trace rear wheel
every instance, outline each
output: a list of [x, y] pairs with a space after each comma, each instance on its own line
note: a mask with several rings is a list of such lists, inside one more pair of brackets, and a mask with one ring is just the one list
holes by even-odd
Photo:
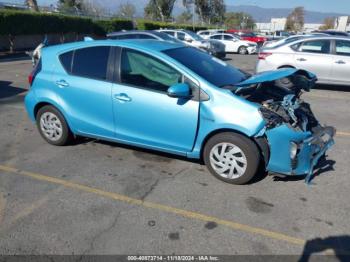
[[47, 105], [41, 108], [40, 108], [36, 116], [36, 120], [38, 129], [42, 137], [49, 143], [53, 145], [62, 146], [67, 144], [73, 140], [73, 136], [63, 116], [54, 106]]
[[211, 173], [217, 178], [228, 183], [237, 184], [244, 184], [250, 181], [255, 175], [257, 173], [260, 157], [259, 151], [256, 145], [249, 139], [242, 135], [234, 133], [227, 132], [216, 135], [209, 139], [205, 146], [203, 154], [205, 164]]

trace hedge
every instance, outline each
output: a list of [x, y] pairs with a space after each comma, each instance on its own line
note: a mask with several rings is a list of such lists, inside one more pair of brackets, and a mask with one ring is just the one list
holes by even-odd
[[133, 24], [131, 20], [120, 19], [100, 20], [95, 21], [89, 18], [43, 13], [37, 13], [25, 11], [1, 10], [0, 13], [0, 35], [21, 35], [36, 34], [59, 33], [87, 33], [85, 34], [93, 33], [99, 35], [104, 35], [109, 32], [114, 31], [118, 31], [123, 29], [128, 30], [133, 29]]
[[[123, 30], [130, 30], [134, 28], [133, 22], [131, 20], [114, 18], [106, 20], [93, 20], [89, 18], [74, 16], [70, 16], [58, 14], [38, 13], [27, 11], [5, 10], [0, 10], [0, 35], [10, 35], [14, 36], [19, 35], [40, 34], [59, 33], [66, 33], [89, 34], [104, 35], [110, 32]], [[193, 26], [189, 24], [177, 24], [151, 21], [140, 19], [137, 22], [137, 29], [144, 30], [151, 30], [165, 28], [180, 29], [178, 28], [193, 30]], [[199, 26], [195, 25], [194, 31], [209, 29], [205, 26]]]

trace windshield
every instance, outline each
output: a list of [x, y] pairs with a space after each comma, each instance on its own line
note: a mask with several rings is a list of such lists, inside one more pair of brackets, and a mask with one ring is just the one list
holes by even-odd
[[183, 32], [185, 32], [191, 36], [194, 40], [198, 41], [202, 41], [203, 39], [202, 37], [198, 35], [191, 31], [187, 30], [183, 30]]
[[247, 77], [244, 73], [232, 66], [202, 51], [192, 47], [182, 47], [180, 48], [164, 50], [163, 52], [188, 68], [212, 84], [219, 87], [232, 86], [246, 79]]

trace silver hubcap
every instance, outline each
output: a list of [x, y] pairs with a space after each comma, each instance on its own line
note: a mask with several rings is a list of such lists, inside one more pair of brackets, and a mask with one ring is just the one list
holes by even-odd
[[211, 167], [215, 170], [217, 174], [225, 178], [231, 179], [235, 179], [241, 176], [245, 173], [247, 166], [247, 160], [245, 155], [241, 149], [237, 146], [233, 144], [229, 143], [219, 143], [212, 148], [210, 152], [210, 161]]
[[42, 132], [46, 138], [52, 141], [56, 141], [60, 139], [62, 136], [63, 131], [62, 128], [62, 124], [58, 117], [53, 113], [49, 112], [46, 112], [40, 116], [40, 127]]
[[246, 54], [246, 52], [247, 52], [245, 48], [240, 48], [240, 54]]

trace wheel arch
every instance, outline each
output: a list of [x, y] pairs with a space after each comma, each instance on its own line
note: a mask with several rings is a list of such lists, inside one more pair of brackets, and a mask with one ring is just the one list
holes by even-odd
[[46, 106], [51, 106], [53, 107], [61, 113], [68, 126], [69, 130], [74, 133], [72, 127], [72, 126], [63, 109], [59, 106], [54, 103], [55, 102], [49, 101], [40, 101], [35, 105], [33, 111], [34, 109], [34, 116], [36, 121], [38, 111], [43, 107]]
[[233, 133], [241, 135], [249, 139], [256, 144], [259, 149], [260, 149], [260, 147], [253, 137], [251, 137], [242, 132], [239, 131], [235, 129], [225, 128], [221, 128], [212, 131], [205, 136], [201, 145], [200, 152], [200, 159], [203, 160], [203, 155], [205, 146], [209, 140], [212, 137], [221, 133]]
[[289, 65], [281, 65], [283, 66], [280, 66], [276, 69], [289, 68], [297, 68], [295, 66]]

